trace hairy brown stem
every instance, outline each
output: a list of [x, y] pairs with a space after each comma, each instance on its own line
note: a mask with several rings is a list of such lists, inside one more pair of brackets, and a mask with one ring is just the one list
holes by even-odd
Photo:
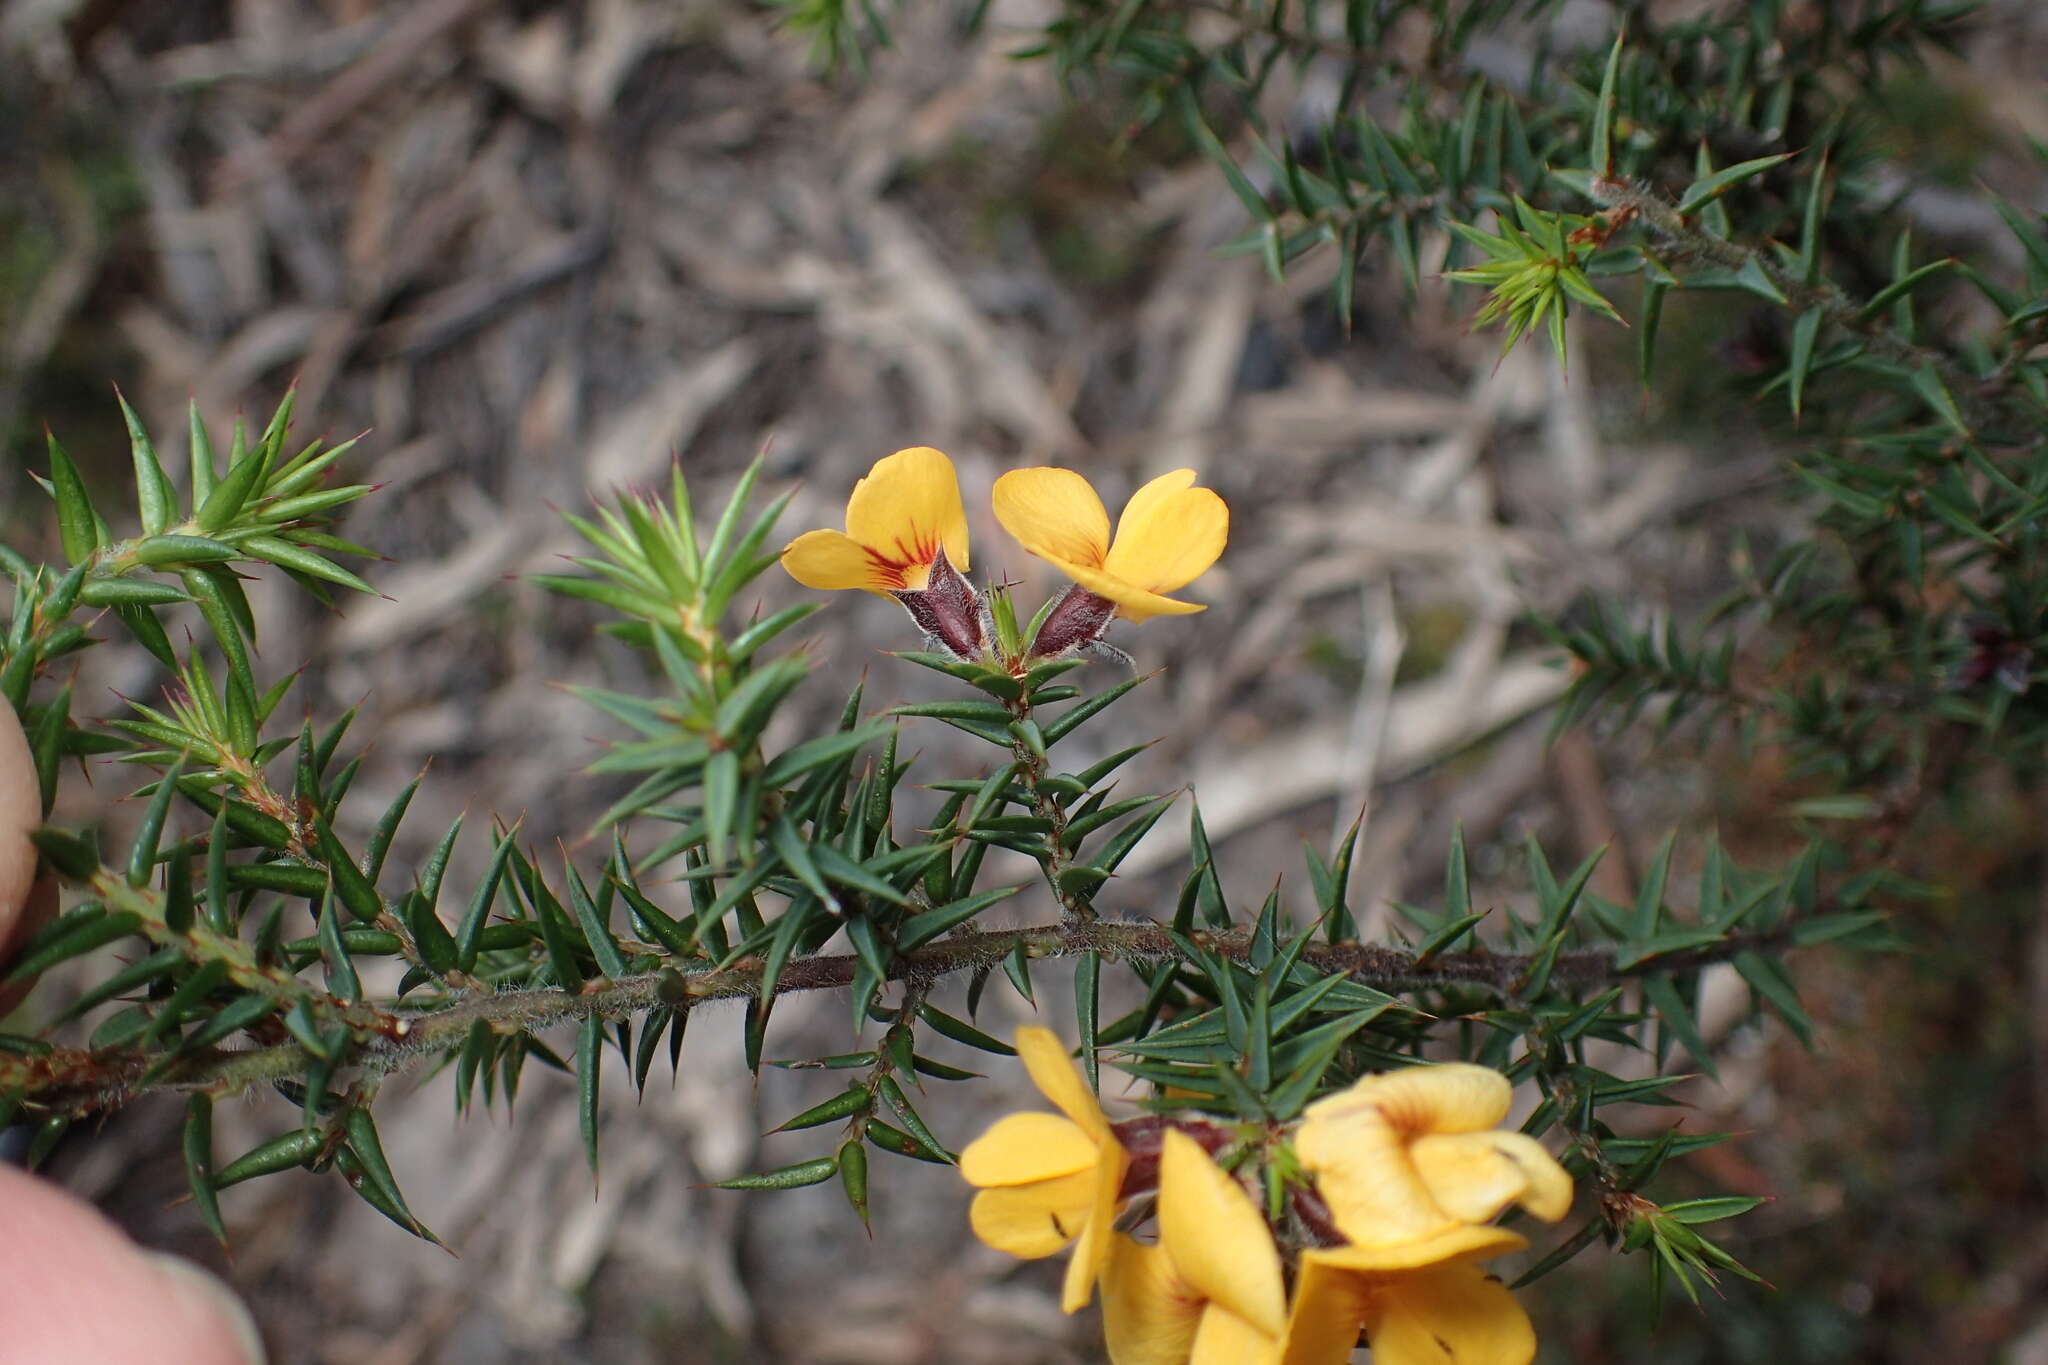
[[[539, 988], [468, 997], [439, 1010], [393, 1011], [398, 1027], [358, 1037], [352, 1066], [378, 1076], [409, 1069], [459, 1048], [479, 1021], [498, 1031], [528, 1031], [587, 1016], [626, 1017], [662, 1004], [680, 1008], [702, 1001], [758, 997], [763, 961], [750, 957], [722, 968], [671, 968], [615, 981], [594, 980], [578, 992]], [[0, 1052], [0, 1095], [14, 1094], [32, 1108], [80, 1115], [114, 1109], [143, 1093], [160, 1090], [229, 1093], [303, 1074], [311, 1058], [297, 1043], [237, 1052], [210, 1050], [174, 1060], [132, 1048], [101, 1052], [56, 1048], [32, 1054]], [[898, 956], [888, 978], [919, 988], [963, 972], [995, 966], [1015, 950], [1040, 959], [1096, 953], [1143, 966], [1183, 960], [1185, 953], [1167, 927], [1157, 924], [1093, 921], [960, 934]], [[1310, 945], [1301, 961], [1326, 974], [1340, 974], [1390, 993], [1471, 987], [1507, 997], [1534, 967], [1538, 956], [1475, 950], [1422, 958], [1410, 951], [1357, 943]], [[1753, 933], [1619, 967], [1610, 952], [1586, 950], [1559, 955], [1548, 977], [1553, 986], [1592, 987], [1654, 972], [1688, 970], [1787, 942], [1788, 930]], [[785, 964], [774, 993], [840, 988], [851, 983], [860, 960], [854, 955], [804, 957]], [[1235, 962], [1249, 962], [1252, 944], [1248, 931], [1188, 934], [1195, 946]]]

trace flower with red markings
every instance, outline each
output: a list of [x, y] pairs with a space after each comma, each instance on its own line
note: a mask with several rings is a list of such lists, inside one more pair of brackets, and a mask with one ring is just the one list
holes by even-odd
[[800, 535], [785, 548], [780, 561], [787, 572], [805, 586], [826, 590], [860, 589], [895, 599], [942, 649], [962, 659], [974, 659], [986, 649], [981, 597], [962, 574], [969, 566], [968, 529], [954, 468], [947, 455], [926, 446], [901, 450], [878, 461], [855, 486], [847, 506], [844, 532], [822, 529]]
[[1165, 596], [1203, 574], [1221, 554], [1228, 536], [1228, 508], [1213, 490], [1194, 487], [1194, 470], [1177, 469], [1145, 484], [1126, 503], [1112, 536], [1107, 512], [1088, 480], [1070, 470], [1045, 467], [1013, 471], [998, 478], [992, 495], [997, 519], [1030, 553], [1055, 565], [1075, 581], [1042, 625], [1028, 653], [1046, 658], [1095, 645], [1115, 614], [1137, 623], [1158, 615], [1203, 611], [1202, 605]]

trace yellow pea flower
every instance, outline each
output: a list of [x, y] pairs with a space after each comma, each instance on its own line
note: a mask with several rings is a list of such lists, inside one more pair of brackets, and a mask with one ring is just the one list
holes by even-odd
[[1278, 1365], [1347, 1365], [1363, 1328], [1372, 1351], [1373, 1365], [1530, 1365], [1537, 1344], [1528, 1316], [1505, 1287], [1474, 1262], [1526, 1247], [1525, 1239], [1498, 1227], [1468, 1225], [1435, 1240], [1430, 1247], [1369, 1248], [1356, 1246], [1307, 1250], [1301, 1257], [1293, 1305]]
[[969, 567], [968, 530], [954, 466], [946, 455], [929, 447], [914, 447], [883, 457], [855, 486], [846, 508], [846, 532], [819, 529], [800, 535], [783, 550], [780, 563], [791, 576], [806, 586], [825, 590], [862, 589], [900, 602], [927, 636], [959, 659], [973, 659], [982, 652], [986, 638], [981, 597], [962, 574]]
[[1222, 1170], [1192, 1137], [1170, 1128], [1164, 1135], [1160, 1159], [1158, 1209], [1159, 1241], [1149, 1245], [1118, 1235], [1103, 1278], [1103, 1311], [1107, 1347], [1112, 1365], [1277, 1365], [1287, 1318], [1280, 1260], [1267, 1224], [1236, 1179]]
[[1309, 1106], [1292, 1144], [1297, 1158], [1311, 1173], [1339, 1231], [1357, 1248], [1407, 1248], [1424, 1263], [1434, 1242], [1455, 1247], [1466, 1232], [1516, 1202], [1544, 1221], [1557, 1221], [1569, 1211], [1573, 1192], [1570, 1176], [1532, 1137], [1495, 1128], [1510, 1109], [1512, 1086], [1502, 1074], [1475, 1064], [1424, 1065], [1364, 1078], [1345, 1091]]
[[1123, 617], [1137, 623], [1155, 615], [1193, 613], [1204, 607], [1165, 596], [1204, 573], [1222, 553], [1228, 533], [1228, 508], [1214, 490], [1193, 487], [1194, 470], [1178, 469], [1144, 484], [1126, 503], [1112, 540], [1107, 512], [1092, 486], [1081, 475], [1062, 468], [1040, 467], [1009, 472], [996, 480], [992, 499], [997, 520], [1031, 553], [1056, 565], [1088, 593], [1112, 604]]
[[1023, 1113], [1006, 1116], [960, 1153], [961, 1175], [983, 1191], [973, 1201], [970, 1217], [974, 1233], [990, 1246], [1028, 1260], [1050, 1256], [1074, 1244], [1063, 1287], [1062, 1306], [1069, 1314], [1084, 1308], [1110, 1256], [1112, 1228], [1129, 1159], [1107, 1118], [1056, 1036], [1047, 1029], [1028, 1027], [1018, 1030], [1015, 1046], [1035, 1085], [1064, 1114]]
[[805, 586], [825, 590], [862, 589], [882, 595], [927, 589], [933, 565], [942, 552], [954, 570], [969, 569], [967, 524], [954, 468], [948, 456], [927, 446], [901, 450], [879, 460], [855, 486], [846, 508], [846, 531], [814, 530], [796, 538], [784, 549], [780, 561], [787, 572]]

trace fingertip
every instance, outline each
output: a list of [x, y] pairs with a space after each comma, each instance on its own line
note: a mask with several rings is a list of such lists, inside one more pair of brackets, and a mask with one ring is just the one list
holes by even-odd
[[187, 1260], [144, 1250], [89, 1204], [16, 1168], [0, 1164], [0, 1268], [0, 1323], [7, 1324], [0, 1359], [93, 1362], [97, 1365], [153, 1365], [167, 1360], [186, 1365], [264, 1365], [266, 1357], [250, 1313], [215, 1276]]
[[34, 760], [14, 707], [0, 697], [0, 952], [10, 943], [35, 876], [37, 852], [28, 835], [42, 822], [40, 786]]
[[[7, 963], [17, 948], [57, 915], [62, 903], [57, 876], [46, 869], [32, 883], [19, 910], [10, 921], [0, 916], [0, 974], [4, 974]], [[30, 993], [39, 978], [31, 978], [0, 987], [0, 1017], [8, 1014]]]
[[166, 1253], [143, 1251], [142, 1256], [165, 1281], [167, 1300], [188, 1334], [194, 1354], [170, 1353], [166, 1358], [224, 1365], [267, 1365], [267, 1355], [254, 1319], [245, 1303], [218, 1276], [190, 1260]]

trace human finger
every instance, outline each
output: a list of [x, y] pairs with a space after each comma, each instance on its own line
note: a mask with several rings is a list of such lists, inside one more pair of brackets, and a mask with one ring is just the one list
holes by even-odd
[[17, 1168], [0, 1163], [0, 1289], [0, 1332], [8, 1360], [94, 1363], [98, 1365], [264, 1365], [264, 1350], [248, 1311], [216, 1277], [192, 1262], [141, 1248], [89, 1204]]

